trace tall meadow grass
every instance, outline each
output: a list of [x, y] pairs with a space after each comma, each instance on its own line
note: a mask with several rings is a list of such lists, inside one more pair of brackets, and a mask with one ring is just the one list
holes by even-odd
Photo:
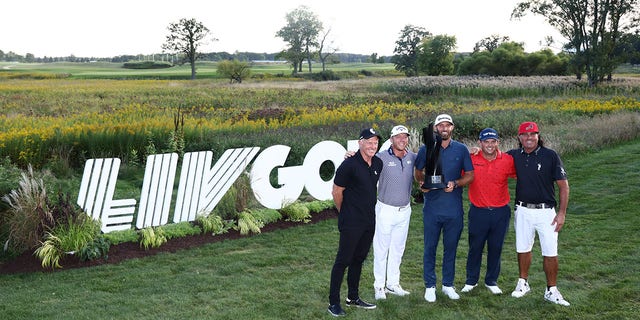
[[[557, 139], [567, 136], [578, 151], [591, 143], [577, 140], [579, 133], [567, 134], [573, 127], [595, 117], [601, 120], [594, 123], [608, 123], [626, 132], [616, 134], [613, 140], [625, 140], [637, 136], [638, 127], [636, 114], [640, 111], [640, 79], [631, 78], [591, 90], [566, 77], [497, 78], [475, 77], [422, 77], [409, 79], [317, 84], [276, 84], [269, 86], [262, 83], [234, 86], [207, 81], [140, 80], [136, 81], [98, 80], [0, 80], [0, 101], [4, 107], [0, 112], [0, 153], [18, 166], [44, 167], [53, 160], [65, 163], [63, 167], [79, 169], [87, 158], [118, 157], [126, 161], [141, 162], [150, 151], [159, 152], [170, 151], [170, 133], [175, 130], [174, 117], [178, 114], [184, 115], [185, 151], [213, 150], [218, 155], [228, 148], [247, 146], [267, 146], [278, 143], [292, 146], [292, 160], [301, 160], [310, 146], [322, 140], [351, 138], [361, 127], [374, 126], [385, 134], [393, 124], [402, 123], [417, 128], [424, 127], [437, 113], [446, 112], [455, 116], [457, 139], [472, 139], [486, 126], [494, 127], [505, 137], [515, 136], [518, 122], [534, 119], [546, 127], [557, 128]], [[608, 119], [612, 114], [633, 115]], [[606, 144], [612, 139], [600, 138]]]

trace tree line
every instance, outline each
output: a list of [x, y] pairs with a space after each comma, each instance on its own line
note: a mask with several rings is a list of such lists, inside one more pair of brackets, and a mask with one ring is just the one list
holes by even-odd
[[[340, 49], [333, 45], [331, 28], [326, 28], [315, 13], [305, 6], [301, 6], [286, 14], [286, 24], [274, 34], [287, 43], [287, 47], [279, 53], [201, 53], [199, 47], [204, 43], [218, 40], [211, 36], [209, 29], [197, 20], [184, 18], [169, 25], [166, 40], [162, 45], [163, 53], [158, 55], [159, 59], [171, 58], [171, 63], [189, 63], [191, 67], [191, 78], [196, 79], [196, 60], [233, 61], [232, 67], [247, 69], [246, 61], [265, 60], [281, 60], [291, 64], [293, 76], [302, 71], [306, 63], [308, 72], [312, 73], [312, 62], [319, 62], [324, 72], [327, 64], [342, 62], [355, 62], [349, 58], [354, 58], [359, 62], [392, 62], [397, 70], [408, 76], [457, 74], [508, 75], [549, 75], [574, 74], [579, 79], [585, 73], [590, 86], [605, 80], [611, 80], [612, 71], [622, 63], [640, 64], [640, 0], [527, 0], [517, 4], [511, 15], [512, 19], [518, 19], [529, 13], [544, 17], [549, 24], [558, 30], [566, 42], [562, 43], [562, 51], [555, 55], [549, 48], [533, 53], [524, 53], [523, 44], [510, 41], [508, 37], [492, 35], [477, 42], [472, 53], [455, 53], [456, 37], [447, 35], [434, 35], [420, 26], [406, 25], [400, 32], [392, 57], [378, 57], [377, 52], [367, 56], [337, 53]], [[19, 56], [12, 52], [6, 54], [0, 51], [0, 60], [15, 61]], [[112, 57], [110, 62], [123, 62], [137, 56]], [[24, 57], [25, 62], [39, 62], [31, 53]], [[66, 61], [87, 61], [71, 56]], [[549, 38], [546, 45], [551, 46], [556, 40]]]

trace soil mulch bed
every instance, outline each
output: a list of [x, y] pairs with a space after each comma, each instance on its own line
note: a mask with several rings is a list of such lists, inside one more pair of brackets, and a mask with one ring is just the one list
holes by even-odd
[[[80, 261], [76, 256], [67, 256], [60, 260], [63, 269], [42, 268], [41, 261], [34, 256], [33, 251], [28, 251], [9, 261], [0, 263], [0, 274], [32, 273], [33, 272], [52, 272], [108, 264], [115, 264], [128, 259], [138, 258], [152, 256], [162, 252], [175, 252], [180, 250], [192, 248], [215, 242], [251, 236], [252, 235], [240, 235], [239, 231], [233, 230], [229, 230], [229, 232], [219, 235], [203, 234], [171, 239], [161, 246], [157, 248], [152, 248], [148, 250], [141, 248], [139, 242], [128, 242], [110, 246], [107, 260], [101, 258], [93, 261]], [[331, 209], [316, 213], [311, 215], [311, 221], [306, 224], [298, 222], [291, 222], [282, 220], [268, 224], [261, 229], [261, 233], [298, 226], [302, 226], [337, 217], [337, 210]]]

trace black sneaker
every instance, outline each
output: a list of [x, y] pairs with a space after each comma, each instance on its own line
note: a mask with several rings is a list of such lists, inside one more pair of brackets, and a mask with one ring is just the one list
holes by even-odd
[[333, 317], [345, 316], [346, 314], [345, 312], [340, 305], [341, 304], [333, 304], [335, 305], [331, 305], [328, 307], [328, 311]]
[[354, 306], [365, 309], [375, 309], [377, 305], [368, 303], [359, 298], [354, 300], [346, 299], [346, 305], [349, 306]]

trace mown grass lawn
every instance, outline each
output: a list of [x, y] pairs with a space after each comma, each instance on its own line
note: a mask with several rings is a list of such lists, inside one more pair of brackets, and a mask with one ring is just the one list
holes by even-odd
[[[128, 261], [115, 265], [42, 273], [0, 276], [0, 319], [314, 319], [331, 318], [326, 310], [330, 270], [337, 246], [338, 235], [335, 219], [312, 224], [204, 246], [199, 248]], [[517, 278], [517, 268], [513, 230], [508, 234], [503, 255], [502, 273], [498, 283], [506, 293], [496, 297], [480, 286], [457, 301], [450, 301], [438, 291], [438, 302], [430, 304], [423, 300], [424, 286], [422, 280], [422, 222], [420, 204], [414, 207], [407, 249], [402, 267], [401, 283], [412, 294], [403, 298], [393, 296], [379, 302], [377, 310], [347, 310], [350, 319], [633, 319], [640, 311], [640, 259], [638, 255], [640, 223], [637, 206], [640, 201], [640, 156], [640, 141], [636, 141], [593, 153], [574, 156], [564, 159], [570, 178], [571, 196], [566, 225], [560, 235], [560, 271], [558, 285], [571, 307], [562, 307], [545, 302], [542, 296], [545, 284], [537, 241], [530, 275], [531, 293], [518, 300], [509, 296]], [[456, 282], [458, 289], [464, 284], [467, 238], [465, 229], [458, 251]], [[363, 273], [360, 296], [373, 301], [371, 260], [367, 261]]]

